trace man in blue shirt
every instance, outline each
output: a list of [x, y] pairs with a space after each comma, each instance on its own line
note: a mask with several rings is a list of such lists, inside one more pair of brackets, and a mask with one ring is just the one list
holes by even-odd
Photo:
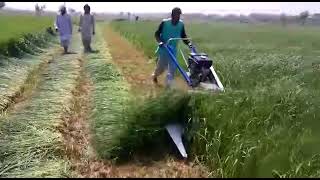
[[[173, 9], [171, 14], [171, 18], [165, 19], [162, 21], [157, 30], [155, 33], [155, 37], [157, 42], [158, 42], [160, 47], [158, 52], [159, 58], [158, 62], [157, 63], [156, 68], [152, 76], [153, 78], [153, 82], [158, 84], [157, 77], [163, 73], [166, 68], [168, 68], [167, 79], [166, 86], [170, 87], [174, 78], [174, 74], [176, 70], [176, 65], [172, 62], [168, 53], [162, 46], [165, 43], [171, 38], [187, 38], [187, 36], [185, 32], [184, 24], [180, 19], [180, 15], [182, 14], [181, 9], [177, 7]], [[172, 40], [168, 45], [173, 49], [173, 53], [176, 58], [177, 56], [177, 44], [178, 44], [177, 40]], [[187, 40], [183, 40], [185, 41], [183, 42], [191, 48], [192, 46], [191, 42]]]

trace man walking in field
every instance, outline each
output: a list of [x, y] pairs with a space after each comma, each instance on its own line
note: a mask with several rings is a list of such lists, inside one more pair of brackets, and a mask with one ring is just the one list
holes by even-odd
[[67, 14], [65, 5], [60, 8], [60, 13], [61, 14], [57, 15], [55, 25], [56, 31], [59, 31], [61, 46], [63, 46], [64, 50], [64, 54], [70, 54], [68, 51], [68, 49], [72, 35], [72, 24], [71, 17]]
[[87, 3], [84, 7], [84, 14], [80, 16], [79, 32], [81, 32], [82, 41], [84, 48], [84, 52], [94, 52], [91, 48], [91, 41], [92, 35], [95, 35], [95, 21], [94, 16], [90, 14], [90, 7]]
[[[171, 38], [187, 38], [187, 36], [185, 30], [184, 24], [180, 19], [180, 15], [182, 14], [181, 9], [177, 7], [173, 9], [171, 14], [171, 18], [167, 19], [164, 19], [159, 26], [155, 34], [156, 41], [158, 42], [160, 47], [158, 52], [159, 57], [158, 58], [157, 64], [154, 73], [152, 74], [153, 80], [153, 82], [157, 84], [158, 83], [157, 78], [157, 77], [163, 73], [166, 68], [168, 68], [167, 78], [167, 82], [166, 83], [167, 87], [170, 87], [174, 78], [174, 75], [176, 70], [176, 66], [170, 59], [170, 57], [167, 51], [162, 47], [164, 43], [165, 43]], [[169, 46], [173, 49], [173, 53], [176, 58], [177, 56], [177, 52], [176, 48], [178, 43], [177, 40], [173, 40], [167, 45]], [[187, 40], [183, 40], [185, 41], [183, 42], [191, 48], [192, 46], [191, 42]]]

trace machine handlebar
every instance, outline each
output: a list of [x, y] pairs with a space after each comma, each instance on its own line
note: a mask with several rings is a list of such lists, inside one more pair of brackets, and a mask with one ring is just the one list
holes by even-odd
[[[168, 41], [163, 44], [167, 46], [168, 45], [170, 41], [175, 40], [190, 40], [193, 38], [169, 38], [171, 39], [167, 40]], [[197, 53], [196, 49], [193, 45], [190, 49], [192, 53]], [[159, 48], [159, 46], [158, 46], [155, 52], [156, 54], [158, 52]]]
[[170, 41], [175, 40], [191, 40], [191, 38], [171, 38], [164, 44], [168, 45]]

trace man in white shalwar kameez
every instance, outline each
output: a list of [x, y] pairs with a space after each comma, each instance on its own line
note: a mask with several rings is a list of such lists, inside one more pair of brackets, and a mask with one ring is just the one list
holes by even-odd
[[92, 35], [96, 34], [95, 33], [95, 21], [94, 16], [90, 14], [90, 7], [87, 3], [84, 7], [84, 14], [80, 16], [79, 31], [80, 33], [81, 31], [82, 42], [84, 47], [84, 51], [87, 52], [94, 52], [91, 48], [90, 44], [91, 44]]
[[69, 54], [68, 49], [72, 35], [72, 24], [71, 17], [67, 14], [66, 9], [66, 7], [62, 6], [60, 9], [60, 13], [62, 14], [57, 15], [55, 24], [56, 26], [56, 30], [59, 31], [61, 46], [63, 46], [64, 50], [64, 54]]

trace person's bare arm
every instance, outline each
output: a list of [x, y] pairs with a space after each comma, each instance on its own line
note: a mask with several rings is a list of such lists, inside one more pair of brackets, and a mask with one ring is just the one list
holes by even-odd
[[92, 26], [93, 30], [93, 35], [95, 35], [95, 19], [93, 15], [92, 16], [92, 24], [93, 28]]
[[69, 16], [69, 20], [70, 30], [71, 31], [70, 34], [72, 34], [73, 28], [71, 16]]
[[161, 43], [162, 41], [160, 37], [160, 35], [161, 35], [164, 24], [164, 22], [161, 22], [161, 23], [158, 28], [156, 32], [155, 33], [155, 38], [158, 43]]
[[78, 31], [81, 32], [81, 28], [83, 20], [83, 16], [81, 15], [80, 14], [79, 27]]
[[59, 30], [58, 17], [57, 15], [54, 23], [55, 29], [57, 32]]
[[[188, 38], [185, 31], [185, 27], [184, 24], [182, 30], [181, 34], [181, 38]], [[187, 45], [189, 45], [191, 42], [188, 40], [183, 40], [183, 42]]]

